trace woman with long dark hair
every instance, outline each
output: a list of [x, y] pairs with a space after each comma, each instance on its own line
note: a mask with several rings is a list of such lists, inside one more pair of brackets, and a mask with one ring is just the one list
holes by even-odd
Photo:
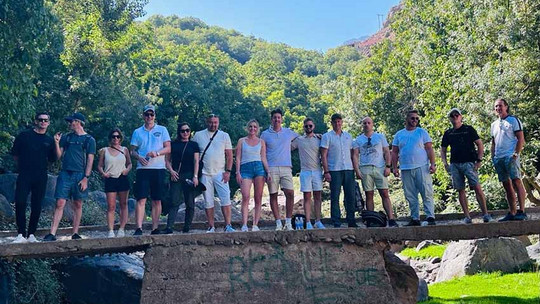
[[194, 214], [194, 201], [196, 189], [199, 184], [198, 176], [197, 176], [199, 164], [199, 145], [191, 140], [191, 130], [188, 122], [182, 122], [178, 124], [177, 133], [177, 138], [171, 144], [171, 153], [166, 155], [166, 167], [170, 174], [170, 207], [167, 222], [167, 226], [163, 233], [168, 234], [173, 233], [174, 224], [181, 202], [184, 202], [186, 206], [185, 217], [185, 222], [182, 230], [183, 234], [189, 232]]

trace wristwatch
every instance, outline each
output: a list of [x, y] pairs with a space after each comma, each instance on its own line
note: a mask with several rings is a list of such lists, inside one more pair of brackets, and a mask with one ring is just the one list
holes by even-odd
[[391, 165], [387, 165], [384, 167], [388, 168], [391, 168]]
[[225, 171], [229, 173], [231, 173], [231, 169], [226, 169]]
[[84, 177], [88, 179], [89, 179], [90, 175], [85, 175]]

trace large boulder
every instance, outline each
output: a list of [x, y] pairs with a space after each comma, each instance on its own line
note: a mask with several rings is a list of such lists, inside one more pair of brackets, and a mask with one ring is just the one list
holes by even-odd
[[16, 181], [18, 174], [12, 173], [9, 173], [5, 174], [0, 174], [0, 194], [4, 196], [7, 200], [8, 202], [12, 202], [14, 201], [15, 193]]
[[437, 275], [436, 282], [440, 282], [467, 275], [471, 275], [480, 272], [490, 272], [499, 271], [507, 273], [511, 273], [530, 266], [531, 261], [522, 242], [514, 238], [493, 238], [489, 239], [466, 240], [450, 243], [444, 253], [439, 271]]
[[538, 263], [540, 263], [540, 242], [539, 242], [532, 245], [526, 247], [527, 251], [530, 258], [534, 260]]
[[139, 303], [144, 269], [143, 261], [140, 257], [134, 254], [115, 254], [113, 255], [79, 258], [69, 258], [59, 269], [65, 274], [61, 279], [62, 283], [65, 287], [67, 299], [69, 303], [99, 303], [104, 304]]
[[398, 257], [389, 251], [384, 251], [384, 257], [385, 267], [389, 277], [394, 293], [399, 301], [399, 304], [417, 303], [417, 295], [419, 288], [419, 280], [413, 268], [405, 263]]
[[14, 218], [14, 213], [10, 203], [9, 202], [4, 195], [0, 194], [0, 217], [4, 218], [8, 220], [13, 220]]
[[429, 299], [429, 291], [427, 283], [424, 279], [419, 279], [418, 291], [417, 296], [417, 302], [421, 302], [426, 301]]

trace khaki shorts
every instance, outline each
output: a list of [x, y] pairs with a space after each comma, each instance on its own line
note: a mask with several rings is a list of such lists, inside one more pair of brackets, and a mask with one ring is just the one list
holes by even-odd
[[268, 182], [268, 189], [270, 194], [274, 194], [278, 192], [280, 186], [282, 190], [293, 190], [294, 188], [292, 176], [292, 167], [279, 166], [281, 167], [269, 167], [268, 175], [271, 177], [271, 181]]
[[385, 167], [379, 168], [372, 165], [367, 165], [365, 166], [360, 166], [360, 170], [362, 174], [363, 178], [362, 179], [362, 183], [364, 191], [373, 191], [376, 189], [388, 189], [388, 184], [387, 177], [384, 176]]

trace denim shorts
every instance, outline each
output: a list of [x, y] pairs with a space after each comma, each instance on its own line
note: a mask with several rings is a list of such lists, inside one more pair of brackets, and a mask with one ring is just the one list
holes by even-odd
[[515, 159], [511, 156], [507, 157], [499, 158], [493, 158], [493, 163], [498, 176], [499, 181], [502, 182], [506, 181], [509, 179], [513, 180], [521, 178], [520, 166], [520, 162], [519, 157]]
[[85, 191], [81, 191], [78, 184], [84, 177], [84, 172], [60, 171], [58, 176], [57, 181], [55, 192], [55, 199], [67, 199], [80, 200], [88, 198], [88, 187]]
[[322, 170], [301, 170], [300, 175], [300, 191], [303, 192], [322, 191], [323, 187], [323, 177]]
[[467, 178], [470, 188], [478, 184], [478, 172], [474, 170], [474, 162], [467, 162], [465, 163], [451, 163], [449, 169], [452, 179], [452, 184], [454, 189], [459, 190], [465, 189], [465, 177]]
[[254, 162], [250, 162], [242, 164], [241, 163], [240, 169], [240, 173], [242, 178], [249, 179], [253, 179], [256, 177], [260, 176], [265, 177], [266, 175], [263, 164], [261, 161], [252, 161]]

